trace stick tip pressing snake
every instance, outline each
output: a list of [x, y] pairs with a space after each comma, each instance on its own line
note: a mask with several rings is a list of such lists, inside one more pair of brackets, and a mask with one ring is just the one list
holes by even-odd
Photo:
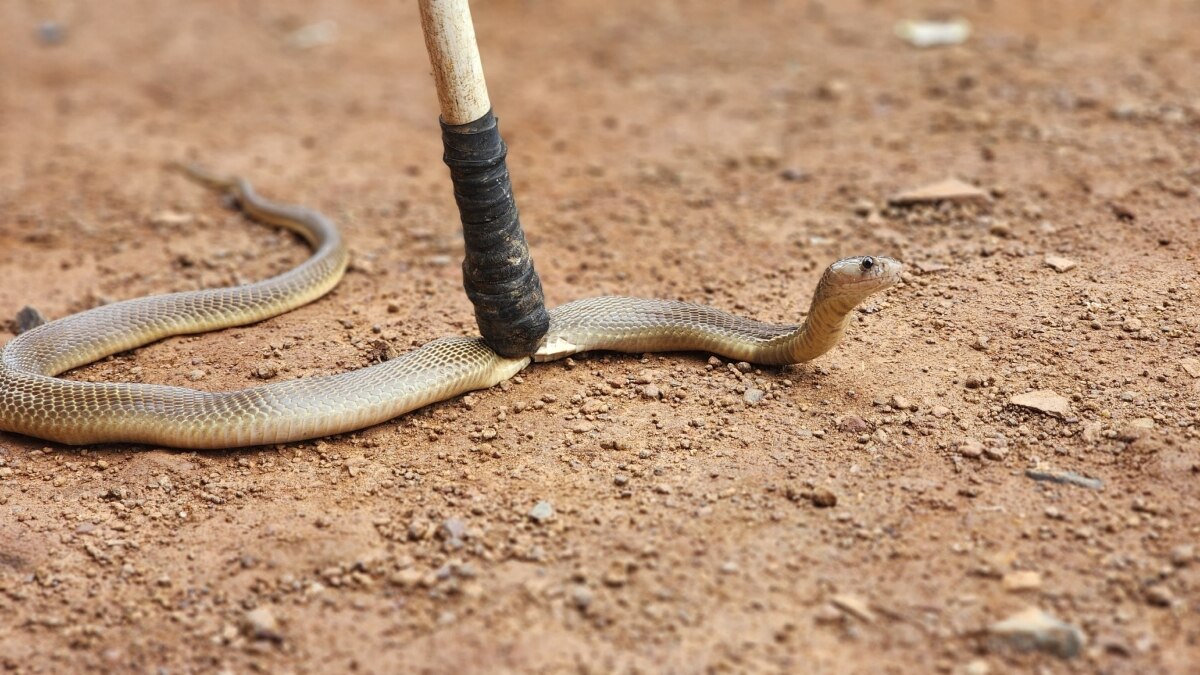
[[[313, 301], [335, 287], [346, 269], [348, 254], [337, 228], [317, 211], [262, 199], [241, 177], [217, 175], [194, 165], [171, 165], [199, 183], [232, 196], [251, 218], [297, 231], [314, 249], [313, 255], [297, 267], [275, 277], [242, 286], [151, 296], [111, 303], [32, 327], [0, 348], [0, 430], [71, 444], [130, 442], [189, 448], [222, 448], [288, 442], [360, 429], [472, 390], [490, 387], [522, 370], [531, 358], [501, 358], [478, 337], [444, 337], [380, 364], [339, 374], [277, 382], [239, 390], [211, 392], [155, 384], [82, 382], [56, 377], [73, 368], [171, 336], [209, 331], [263, 320]], [[658, 351], [707, 351], [735, 360], [767, 364], [799, 363], [820, 356], [839, 342], [857, 305], [899, 281], [902, 264], [885, 256], [859, 256], [836, 261], [821, 275], [805, 320], [799, 325], [769, 324], [733, 315], [715, 308], [680, 301], [601, 296], [570, 302], [551, 311], [551, 326], [532, 360], [545, 362], [592, 349], [639, 353]]]

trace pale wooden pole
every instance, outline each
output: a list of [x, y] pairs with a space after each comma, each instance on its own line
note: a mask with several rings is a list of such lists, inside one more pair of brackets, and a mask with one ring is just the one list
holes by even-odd
[[521, 227], [505, 159], [507, 151], [491, 107], [467, 0], [419, 0], [422, 25], [440, 103], [444, 159], [450, 171], [464, 232], [465, 254], [463, 265], [464, 287], [473, 304], [480, 332], [491, 347], [504, 356], [516, 357], [532, 355], [549, 326], [542, 289]]
[[491, 108], [480, 56], [467, 0], [420, 0], [419, 4], [424, 35], [440, 104], [442, 121], [450, 125], [462, 125], [482, 118]]

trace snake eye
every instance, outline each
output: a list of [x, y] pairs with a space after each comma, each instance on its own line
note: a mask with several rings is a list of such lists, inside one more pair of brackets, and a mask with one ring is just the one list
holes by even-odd
[[869, 270], [874, 266], [875, 262], [872, 257], [864, 257], [861, 262], [861, 266], [864, 271]]

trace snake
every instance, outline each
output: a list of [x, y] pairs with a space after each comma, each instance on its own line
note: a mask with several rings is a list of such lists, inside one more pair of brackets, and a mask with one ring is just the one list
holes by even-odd
[[295, 231], [313, 249], [309, 258], [278, 276], [243, 285], [148, 296], [109, 303], [47, 322], [20, 333], [0, 349], [0, 430], [65, 444], [130, 443], [179, 448], [210, 449], [288, 443], [362, 429], [470, 391], [491, 387], [517, 374], [533, 361], [550, 361], [591, 350], [634, 353], [703, 351], [741, 362], [775, 365], [805, 362], [824, 354], [841, 340], [855, 308], [868, 297], [898, 282], [903, 265], [885, 256], [857, 256], [836, 261], [822, 273], [802, 324], [776, 325], [734, 315], [716, 308], [681, 301], [608, 296], [576, 300], [550, 310], [550, 328], [533, 355], [519, 358], [501, 357], [478, 336], [445, 336], [378, 364], [335, 374], [297, 378], [229, 391], [207, 391], [148, 383], [94, 382], [63, 379], [59, 375], [97, 360], [174, 336], [212, 331], [261, 321], [317, 300], [337, 285], [349, 264], [349, 252], [337, 227], [320, 212], [301, 206], [275, 202], [261, 196], [241, 177], [214, 173], [196, 165], [177, 165], [189, 178], [231, 198], [250, 219]]

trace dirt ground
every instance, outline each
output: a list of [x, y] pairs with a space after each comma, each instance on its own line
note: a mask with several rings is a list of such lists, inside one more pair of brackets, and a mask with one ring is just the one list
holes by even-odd
[[[965, 45], [917, 50], [892, 33], [900, 19], [946, 17], [952, 4], [882, 0], [723, 3], [478, 0], [475, 20], [523, 219], [550, 306], [600, 293], [680, 298], [775, 322], [797, 320], [823, 267], [846, 254], [888, 254], [906, 262], [905, 282], [859, 311], [842, 346], [810, 365], [748, 370], [700, 354], [594, 355], [532, 367], [511, 381], [341, 438], [224, 452], [189, 452], [121, 445], [78, 449], [0, 433], [0, 667], [15, 672], [691, 672], [1186, 673], [1200, 668], [1200, 411], [1200, 67], [1197, 2], [958, 2], [975, 29]], [[399, 352], [443, 335], [475, 333], [459, 273], [460, 241], [415, 2], [298, 2], [32, 1], [0, 4], [0, 314], [31, 304], [53, 318], [115, 299], [256, 280], [290, 267], [307, 255], [299, 240], [226, 211], [217, 199], [159, 167], [187, 155], [252, 178], [266, 195], [323, 209], [344, 227], [356, 262], [340, 287], [317, 303], [253, 326], [161, 342], [75, 371], [74, 379], [163, 383], [217, 390], [364, 366], [387, 340]], [[1019, 650], [988, 627], [1033, 606], [1076, 628], [1086, 641], [1075, 658]], [[990, 192], [988, 204], [894, 207], [889, 196], [954, 175]], [[1031, 389], [1057, 392], [1067, 409], [1047, 414], [1012, 403]], [[1098, 478], [1103, 487], [1033, 480], [1029, 469]], [[542, 522], [529, 515], [544, 500], [555, 514]], [[1047, 255], [1076, 265], [1056, 272]]]

